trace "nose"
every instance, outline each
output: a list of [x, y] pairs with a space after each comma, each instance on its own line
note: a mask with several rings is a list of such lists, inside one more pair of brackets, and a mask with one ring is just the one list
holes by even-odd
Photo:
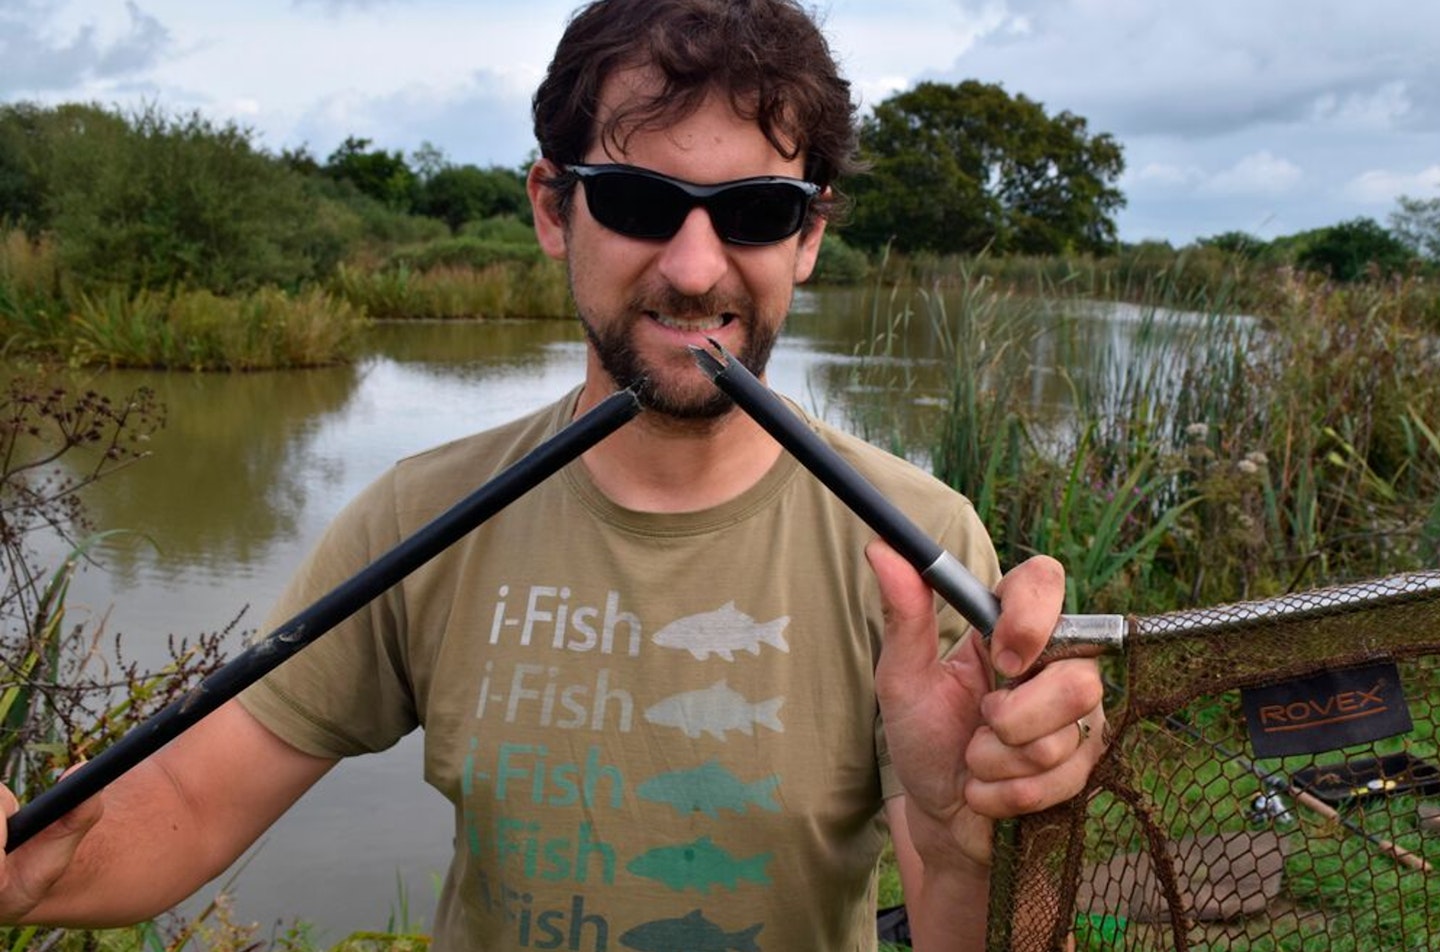
[[690, 211], [678, 232], [666, 242], [660, 255], [658, 266], [662, 275], [674, 289], [684, 294], [699, 295], [712, 290], [729, 267], [726, 246], [715, 231], [708, 214], [703, 208], [696, 207]]

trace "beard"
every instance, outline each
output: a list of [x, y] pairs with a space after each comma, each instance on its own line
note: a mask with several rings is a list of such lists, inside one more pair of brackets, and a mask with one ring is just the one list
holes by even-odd
[[720, 419], [735, 409], [733, 399], [712, 384], [692, 362], [688, 369], [704, 388], [698, 391], [687, 382], [666, 381], [667, 373], [638, 353], [631, 330], [637, 322], [651, 319], [645, 314], [655, 312], [678, 316], [726, 314], [731, 322], [741, 322], [748, 331], [738, 353], [731, 355], [757, 377], [762, 376], [779, 333], [779, 323], [760, 320], [749, 305], [733, 306], [739, 302], [719, 300], [720, 295], [688, 296], [667, 288], [656, 301], [654, 296], [634, 299], [624, 310], [624, 316], [600, 323], [583, 313], [579, 315], [587, 337], [603, 369], [619, 389], [632, 388], [643, 408], [678, 421], [701, 423]]

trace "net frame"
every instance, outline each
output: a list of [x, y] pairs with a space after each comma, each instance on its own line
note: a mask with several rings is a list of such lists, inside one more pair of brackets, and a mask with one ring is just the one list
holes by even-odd
[[[1142, 941], [1112, 928], [1094, 948], [1188, 949], [1209, 946], [1197, 926], [1197, 897], [1185, 871], [1200, 849], [1228, 849], [1224, 837], [1180, 839], [1160, 800], [1141, 780], [1165, 734], [1175, 735], [1186, 707], [1202, 700], [1224, 698], [1241, 689], [1281, 683], [1322, 670], [1333, 670], [1376, 661], [1407, 662], [1440, 673], [1440, 632], [1440, 572], [1424, 570], [1266, 599], [1127, 619], [1120, 666], [1124, 681], [1118, 703], [1108, 704], [1107, 747], [1081, 794], [1044, 812], [999, 825], [992, 876], [988, 946], [991, 950], [1049, 950], [1075, 947], [1078, 897], [1097, 875], [1086, 853], [1095, 854], [1095, 830], [1111, 820], [1097, 815], [1096, 803], [1128, 816], [1124, 823], [1136, 848], [1127, 875], [1131, 884], [1143, 881], [1153, 920]], [[1221, 742], [1195, 734], [1216, 762], [1242, 768], [1265, 795], [1285, 796], [1297, 812], [1315, 810], [1329, 827], [1350, 831], [1353, 838], [1429, 880], [1428, 864], [1419, 854], [1358, 827], [1309, 791], [1258, 766]], [[1322, 945], [1288, 944], [1274, 936], [1246, 938], [1249, 948], [1329, 948], [1334, 936], [1321, 936]], [[1435, 934], [1405, 936], [1406, 948], [1440, 946], [1439, 925]], [[1051, 658], [1082, 652], [1084, 646], [1059, 640], [1047, 654]], [[1424, 887], [1424, 900], [1440, 903], [1440, 883]]]

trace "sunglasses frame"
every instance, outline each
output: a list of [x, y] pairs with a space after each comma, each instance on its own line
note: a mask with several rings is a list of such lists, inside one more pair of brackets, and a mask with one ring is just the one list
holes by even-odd
[[[812, 202], [824, 191], [823, 186], [803, 179], [781, 176], [755, 176], [706, 185], [690, 182], [637, 166], [615, 163], [591, 164], [577, 163], [564, 165], [563, 170], [575, 175], [585, 188], [586, 202], [592, 217], [607, 229], [634, 239], [664, 241], [673, 237], [683, 225], [684, 220], [695, 207], [704, 207], [719, 238], [728, 243], [745, 246], [766, 246], [784, 241], [803, 229]], [[643, 179], [667, 186], [688, 198], [684, 213], [678, 217], [674, 228], [665, 233], [644, 234], [617, 228], [603, 207], [597, 212], [589, 182], [605, 175], [617, 175]], [[793, 188], [802, 195], [795, 227], [776, 237], [756, 240], [721, 232], [725, 217], [717, 215], [711, 207], [733, 191], [749, 187], [777, 185]]]

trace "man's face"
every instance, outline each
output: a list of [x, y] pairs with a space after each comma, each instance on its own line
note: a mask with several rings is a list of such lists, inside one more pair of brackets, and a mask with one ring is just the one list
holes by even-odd
[[[552, 194], [537, 185], [532, 171], [531, 192], [542, 247], [553, 256], [567, 261], [573, 295], [590, 344], [586, 383], [604, 384], [603, 390], [645, 382], [640, 395], [650, 409], [678, 418], [707, 419], [726, 413], [732, 404], [696, 366], [688, 348], [713, 338], [760, 375], [788, 311], [795, 284], [810, 276], [824, 224], [771, 245], [747, 246], [722, 242], [703, 207], [693, 208], [675, 236], [661, 241], [630, 238], [603, 227], [590, 215], [581, 183], [577, 187], [567, 225], [554, 216]], [[663, 131], [641, 130], [629, 136], [622, 154], [597, 145], [585, 159], [586, 163], [625, 163], [701, 185], [761, 175], [802, 176], [802, 158], [784, 159], [766, 139], [754, 122], [737, 116], [725, 101], [712, 98], [691, 116]], [[632, 73], [612, 78], [601, 95], [602, 114], [631, 95], [638, 77]]]

